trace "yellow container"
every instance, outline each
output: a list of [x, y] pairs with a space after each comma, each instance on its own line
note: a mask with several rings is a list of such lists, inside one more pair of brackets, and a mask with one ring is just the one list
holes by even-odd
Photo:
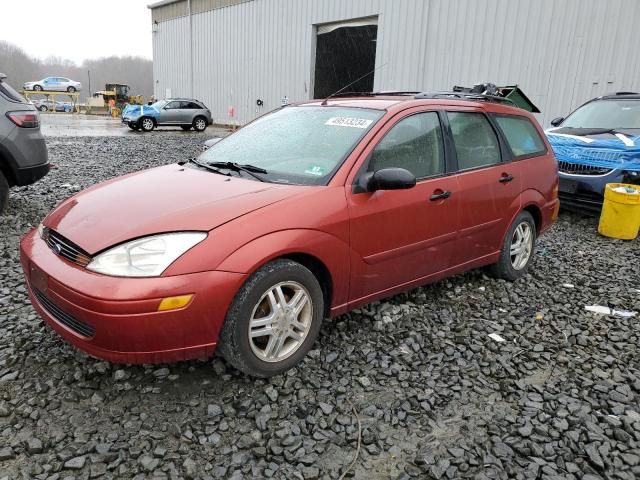
[[[599, 223], [598, 232], [602, 235], [613, 238], [627, 240], [632, 240], [637, 237], [640, 229], [640, 186], [617, 183], [608, 183], [605, 189], [604, 201]], [[635, 193], [629, 193], [615, 190], [622, 188], [632, 189]]]

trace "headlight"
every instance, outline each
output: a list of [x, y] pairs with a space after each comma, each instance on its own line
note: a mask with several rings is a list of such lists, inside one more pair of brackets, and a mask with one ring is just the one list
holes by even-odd
[[173, 262], [188, 250], [206, 238], [207, 234], [203, 232], [185, 232], [154, 235], [131, 241], [112, 248], [94, 257], [86, 268], [92, 271], [112, 276], [135, 277], [148, 277], [159, 276]]
[[44, 236], [44, 231], [45, 227], [44, 227], [43, 223], [40, 223], [37, 228], [37, 232], [40, 238], [42, 239]]

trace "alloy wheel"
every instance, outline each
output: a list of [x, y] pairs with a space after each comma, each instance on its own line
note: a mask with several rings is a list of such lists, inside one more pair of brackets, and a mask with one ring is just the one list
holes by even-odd
[[195, 128], [199, 131], [201, 131], [205, 129], [206, 128], [206, 124], [204, 120], [202, 119], [197, 119], [195, 123]]
[[264, 293], [253, 310], [249, 325], [249, 343], [254, 354], [261, 360], [267, 362], [278, 362], [287, 358], [297, 351], [304, 342], [309, 332], [313, 317], [313, 302], [307, 289], [299, 283], [291, 281], [285, 281], [277, 284]]
[[152, 130], [153, 128], [153, 122], [151, 119], [147, 118], [144, 118], [142, 122], [142, 128], [145, 130]]
[[533, 248], [533, 233], [531, 225], [527, 222], [521, 222], [516, 228], [513, 234], [510, 251], [511, 264], [515, 270], [521, 270], [526, 266], [531, 256]]

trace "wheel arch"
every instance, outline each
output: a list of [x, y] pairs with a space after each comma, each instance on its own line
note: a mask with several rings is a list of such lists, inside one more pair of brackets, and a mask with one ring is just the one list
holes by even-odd
[[308, 268], [318, 280], [321, 285], [325, 301], [325, 313], [327, 317], [332, 308], [347, 302], [349, 283], [350, 256], [349, 247], [345, 242], [338, 238], [325, 232], [313, 230], [286, 230], [272, 233], [258, 238], [244, 245], [228, 256], [217, 265], [217, 270], [236, 272], [251, 275], [260, 268], [271, 261], [282, 258], [293, 260]]
[[[545, 205], [546, 201], [543, 195], [538, 190], [532, 189], [527, 189], [521, 193], [519, 197], [515, 199], [509, 210], [514, 212], [509, 221], [509, 225], [511, 225], [515, 219], [522, 211], [526, 211], [530, 213], [534, 219], [537, 234], [539, 234], [541, 230], [543, 221], [542, 208]], [[520, 206], [514, 205], [516, 202]]]
[[271, 261], [279, 259], [288, 259], [300, 264], [309, 269], [319, 282], [322, 290], [324, 303], [324, 314], [325, 318], [329, 316], [332, 304], [333, 288], [333, 279], [330, 272], [325, 264], [318, 258], [307, 253], [293, 252], [271, 260]]
[[530, 213], [534, 220], [536, 229], [536, 235], [537, 237], [540, 233], [542, 225], [542, 212], [540, 208], [537, 204], [531, 204], [525, 205], [522, 210]]
[[13, 166], [8, 152], [4, 151], [4, 148], [0, 144], [0, 171], [6, 179], [10, 187], [15, 186], [17, 182], [14, 166]]

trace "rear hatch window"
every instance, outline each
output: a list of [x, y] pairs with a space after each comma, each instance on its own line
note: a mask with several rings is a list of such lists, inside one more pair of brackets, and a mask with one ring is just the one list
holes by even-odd
[[24, 103], [29, 103], [25, 98], [8, 84], [4, 80], [0, 79], [0, 93], [11, 101], [15, 102]]

